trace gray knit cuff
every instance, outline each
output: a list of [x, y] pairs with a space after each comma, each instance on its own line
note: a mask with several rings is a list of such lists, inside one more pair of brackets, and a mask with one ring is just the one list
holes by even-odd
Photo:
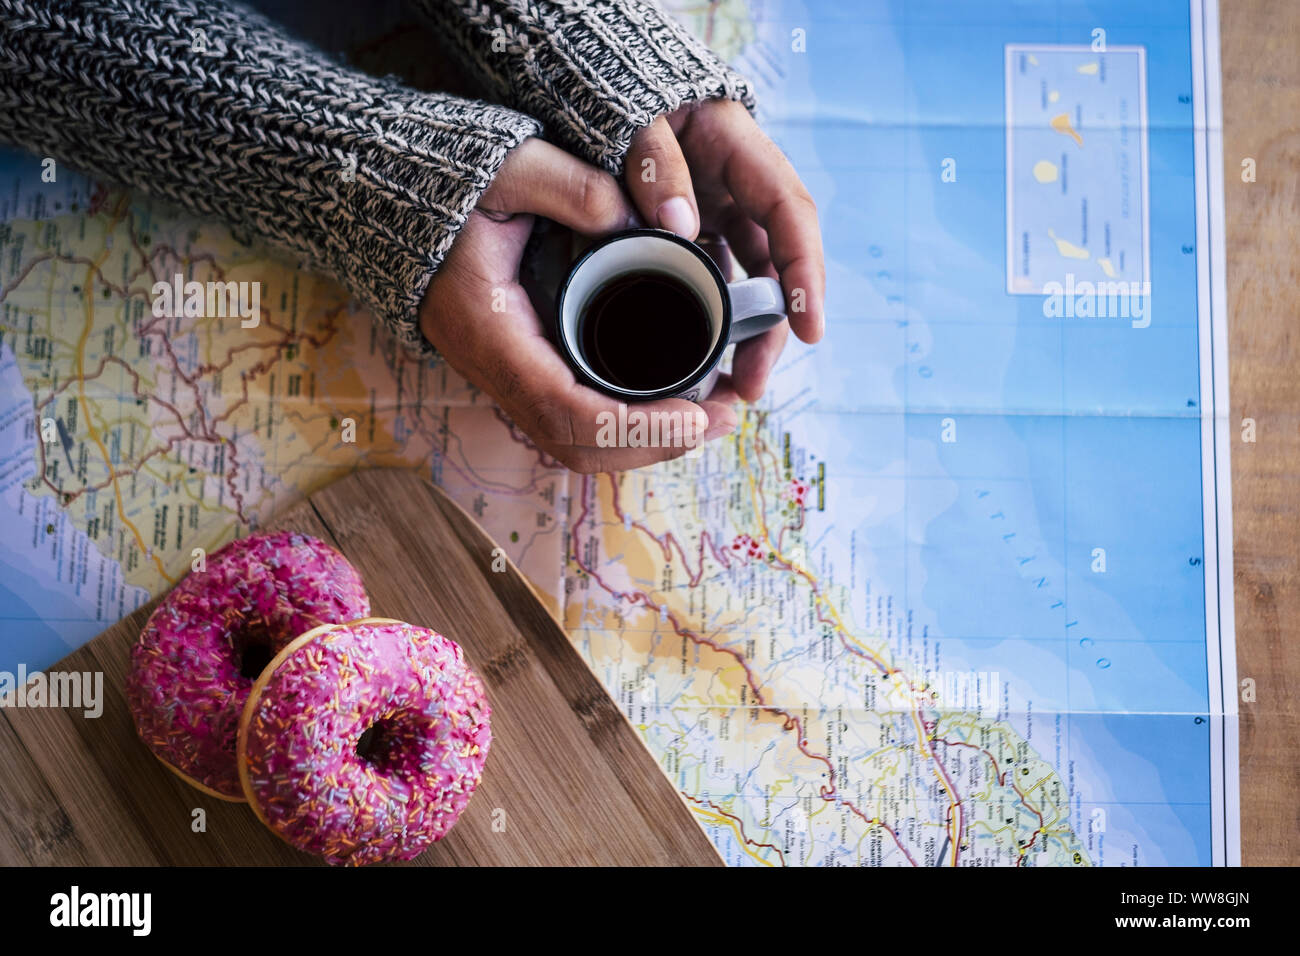
[[526, 4], [512, 0], [412, 0], [432, 21], [437, 32], [493, 97], [543, 120], [548, 137], [616, 175], [621, 175], [632, 135], [658, 117], [692, 103], [714, 98], [738, 100], [752, 111], [756, 104], [751, 85], [658, 5], [640, 0], [532, 0]]
[[86, 172], [172, 201], [205, 218], [219, 218], [285, 249], [310, 266], [331, 272], [407, 345], [427, 355], [434, 351], [419, 332], [419, 305], [431, 277], [511, 148], [542, 129], [536, 120], [510, 109], [442, 94], [424, 93], [344, 68], [239, 4], [206, 0], [0, 0], [0, 139], [61, 160]]
[[429, 283], [479, 199], [514, 146], [542, 131], [537, 120], [504, 107], [441, 95], [412, 93], [406, 101], [395, 105], [401, 115], [375, 126], [376, 141], [361, 147], [353, 182], [339, 186], [341, 202], [330, 218], [340, 223], [340, 234], [350, 237], [328, 266], [373, 314], [381, 317], [405, 347], [429, 358], [437, 354], [419, 328], [420, 305]]

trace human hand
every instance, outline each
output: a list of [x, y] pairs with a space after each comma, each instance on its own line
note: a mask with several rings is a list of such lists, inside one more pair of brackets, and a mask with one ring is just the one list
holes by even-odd
[[700, 404], [674, 399], [635, 404], [638, 414], [679, 414], [677, 421], [705, 424], [704, 431], [660, 441], [660, 447], [599, 447], [601, 413], [617, 415], [619, 402], [579, 383], [552, 344], [519, 279], [519, 266], [536, 215], [544, 216], [585, 235], [595, 236], [632, 226], [635, 213], [614, 177], [539, 139], [528, 139], [510, 152], [490, 187], [484, 192], [430, 283], [421, 305], [420, 330], [454, 369], [491, 396], [542, 450], [576, 472], [589, 473], [630, 469], [680, 456], [692, 446], [733, 431], [738, 420], [731, 404], [736, 398], [724, 386]]
[[761, 398], [770, 370], [781, 353], [791, 327], [802, 341], [813, 343], [823, 336], [825, 269], [816, 206], [789, 161], [757, 125], [741, 103], [716, 99], [686, 106], [639, 130], [632, 140], [625, 167], [626, 185], [644, 221], [695, 240], [702, 227], [725, 237], [740, 263], [750, 275], [779, 278], [785, 295], [789, 324], [782, 324], [737, 346], [733, 362], [731, 387], [748, 402]]

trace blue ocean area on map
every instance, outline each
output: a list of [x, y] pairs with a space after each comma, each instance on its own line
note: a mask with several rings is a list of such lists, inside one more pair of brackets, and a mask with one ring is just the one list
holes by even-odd
[[[880, 523], [863, 522], [856, 539], [875, 551], [878, 587], [906, 599], [913, 630], [925, 627], [942, 648], [945, 667], [996, 671], [1035, 712], [1065, 714], [1064, 760], [1090, 766], [1082, 809], [1106, 808], [1117, 854], [1125, 832], [1146, 834], [1144, 863], [1196, 864], [1210, 862], [1208, 694], [1205, 634], [1196, 258], [1186, 250], [1196, 239], [1193, 129], [1187, 104], [1192, 70], [1187, 3], [988, 4], [962, 12], [949, 3], [807, 4], [807, 19], [824, 27], [808, 60], [808, 96], [785, 98], [771, 126], [812, 187], [821, 211], [829, 259], [832, 365], [844, 371], [847, 350], [877, 372], [890, 368], [890, 389], [847, 373], [796, 405], [790, 421], [837, 412], [824, 433], [852, 436], [853, 449], [837, 448], [833, 464], [841, 493], [860, 497], [862, 489], [897, 500]], [[1149, 88], [1151, 325], [1140, 329], [1121, 317], [1046, 317], [1041, 295], [1010, 295], [1006, 288], [1006, 156], [1004, 50], [1009, 45], [1078, 45], [1086, 52], [1100, 23], [1108, 44], [1144, 47]], [[826, 511], [840, 525], [852, 510], [837, 503]], [[1105, 550], [1105, 573], [1093, 571], [1095, 547]], [[955, 159], [953, 182], [941, 178], [945, 158]], [[956, 428], [953, 442], [940, 437], [946, 419]]]

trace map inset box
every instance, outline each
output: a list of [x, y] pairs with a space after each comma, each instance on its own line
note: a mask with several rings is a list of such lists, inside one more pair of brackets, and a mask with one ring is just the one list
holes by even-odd
[[1142, 46], [1116, 46], [1100, 52], [1087, 45], [1012, 45], [1005, 46], [1007, 185], [1007, 291], [1013, 294], [1043, 294], [1046, 284], [1076, 281], [1132, 283], [1129, 288], [1149, 289], [1149, 239], [1146, 54]]

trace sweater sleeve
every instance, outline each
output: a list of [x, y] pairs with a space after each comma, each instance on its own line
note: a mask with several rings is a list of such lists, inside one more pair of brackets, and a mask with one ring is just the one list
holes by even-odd
[[739, 100], [753, 111], [756, 102], [750, 84], [655, 3], [642, 0], [411, 0], [467, 71], [486, 86], [486, 95], [537, 117], [546, 127], [546, 136], [618, 176], [633, 135], [657, 117], [691, 103], [717, 97]]
[[0, 0], [0, 139], [104, 178], [172, 201], [201, 216], [219, 218], [260, 236], [316, 268], [331, 272], [409, 347], [433, 354], [418, 328], [418, 306], [428, 283], [470, 212], [512, 147], [541, 130], [537, 121], [512, 109], [446, 95], [424, 93], [341, 67], [323, 54], [290, 38], [267, 19], [226, 0]]

